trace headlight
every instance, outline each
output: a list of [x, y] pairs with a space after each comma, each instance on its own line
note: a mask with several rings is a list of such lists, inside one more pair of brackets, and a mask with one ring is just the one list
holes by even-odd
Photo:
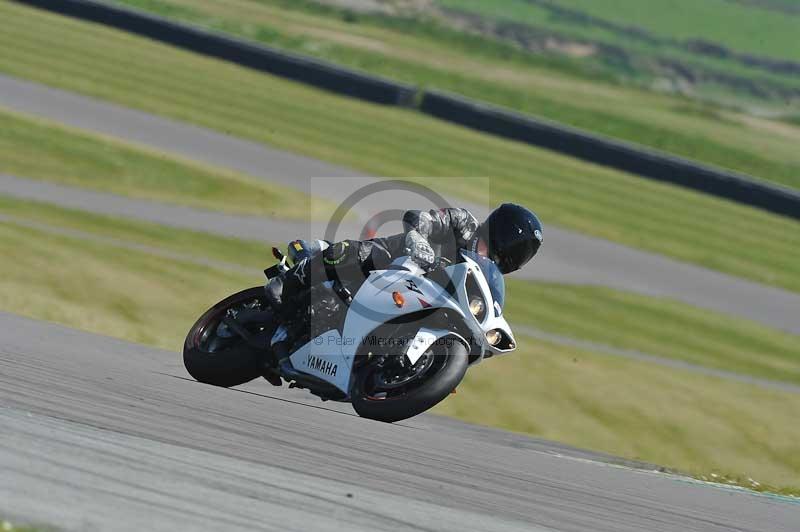
[[483, 315], [485, 309], [485, 305], [484, 301], [482, 297], [474, 297], [470, 300], [469, 307], [471, 312], [476, 318]]
[[502, 339], [502, 335], [500, 331], [495, 329], [489, 331], [485, 334], [487, 342], [492, 346], [496, 346]]
[[474, 275], [472, 275], [470, 270], [467, 276], [466, 281], [466, 292], [469, 309], [475, 318], [479, 323], [483, 322], [486, 316], [486, 308], [487, 304], [482, 292], [479, 287]]

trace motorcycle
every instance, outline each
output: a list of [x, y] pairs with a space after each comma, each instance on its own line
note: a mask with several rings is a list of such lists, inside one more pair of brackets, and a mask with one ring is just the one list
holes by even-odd
[[[192, 377], [203, 383], [226, 387], [237, 386], [264, 375], [265, 370], [279, 374], [291, 387], [305, 389], [325, 400], [349, 402], [360, 416], [387, 422], [399, 421], [424, 412], [448, 397], [464, 378], [467, 368], [495, 355], [508, 353], [516, 348], [514, 336], [502, 313], [505, 297], [504, 276], [492, 261], [468, 250], [460, 250], [460, 261], [426, 272], [407, 257], [398, 258], [385, 270], [375, 270], [358, 283], [325, 282], [311, 288], [310, 303], [298, 319], [306, 319], [291, 347], [289, 358], [278, 362], [268, 345], [278, 325], [261, 286], [247, 289], [226, 298], [204, 313], [189, 331], [184, 344], [184, 365]], [[268, 278], [287, 273], [286, 258], [276, 249], [272, 251], [281, 262], [265, 271]]]

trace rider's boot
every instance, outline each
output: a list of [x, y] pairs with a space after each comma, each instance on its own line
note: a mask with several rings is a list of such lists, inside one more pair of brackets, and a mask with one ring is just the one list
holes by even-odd
[[289, 359], [289, 349], [288, 332], [286, 326], [280, 325], [273, 336], [271, 342], [270, 348], [272, 352], [276, 367], [275, 372], [284, 376], [287, 380], [291, 380], [290, 376], [293, 372], [293, 368]]
[[299, 254], [294, 257], [297, 262], [282, 276], [271, 279], [265, 287], [266, 297], [274, 313], [276, 320], [280, 323], [270, 342], [271, 359], [265, 361], [264, 376], [269, 382], [277, 386], [281, 384], [281, 373], [288, 375], [293, 371], [289, 357], [289, 322], [294, 319], [298, 306], [309, 303], [299, 296], [315, 282], [319, 282], [335, 276], [331, 274], [335, 268], [353, 263], [358, 264], [357, 254], [348, 242], [341, 242], [328, 247], [327, 243], [321, 242], [325, 245], [317, 255]]
[[300, 293], [308, 289], [309, 269], [308, 260], [303, 260], [296, 264], [286, 272], [284, 276], [271, 279], [265, 287], [265, 294], [279, 324], [270, 342], [269, 350], [272, 356], [265, 361], [263, 376], [273, 385], [280, 386], [282, 382], [281, 377], [281, 368], [287, 366], [291, 368], [288, 358], [289, 352], [289, 323], [296, 317]]
[[280, 375], [274, 368], [270, 367], [265, 367], [262, 372], [262, 376], [271, 384], [278, 387], [282, 386], [283, 381]]
[[[277, 364], [277, 359], [274, 354], [274, 350], [271, 345], [266, 351], [262, 361], [262, 376], [271, 384], [275, 386], [282, 386], [282, 381], [281, 376]], [[283, 327], [282, 324], [279, 329]]]
[[295, 258], [300, 259], [280, 277], [276, 277], [270, 280], [265, 287], [266, 296], [278, 319], [282, 323], [293, 317], [299, 303], [303, 301], [300, 296], [313, 285], [337, 278], [336, 269], [346, 266], [351, 267], [358, 264], [357, 252], [354, 252], [348, 242], [340, 242], [324, 248], [321, 252], [311, 256], [298, 254]]
[[[268, 302], [273, 311], [275, 319], [282, 320], [282, 316], [285, 312], [281, 296], [283, 287], [283, 281], [281, 277], [276, 277], [269, 280], [265, 287], [265, 294]], [[271, 384], [275, 386], [282, 386], [282, 381], [279, 371], [276, 364], [276, 360], [274, 356], [268, 356], [264, 358], [262, 366], [262, 376]], [[267, 353], [272, 353], [271, 346]]]

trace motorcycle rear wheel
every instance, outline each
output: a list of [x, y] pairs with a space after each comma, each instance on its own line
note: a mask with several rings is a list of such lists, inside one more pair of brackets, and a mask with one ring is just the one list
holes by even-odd
[[[184, 365], [191, 376], [200, 382], [223, 387], [230, 387], [246, 383], [261, 376], [263, 371], [262, 362], [265, 351], [253, 347], [238, 335], [219, 336], [220, 324], [228, 314], [229, 310], [246, 308], [248, 305], [266, 310], [268, 306], [263, 287], [253, 287], [234, 294], [216, 304], [202, 315], [189, 331], [185, 340], [183, 352]], [[270, 331], [260, 333], [265, 340], [265, 347]], [[269, 322], [267, 329], [273, 328]]]
[[431, 408], [449, 396], [462, 380], [468, 367], [468, 349], [460, 340], [453, 338], [453, 342], [438, 342], [427, 351], [414, 367], [427, 364], [428, 368], [416, 382], [407, 381], [415, 385], [409, 388], [399, 387], [394, 390], [390, 387], [381, 388], [377, 382], [386, 380], [376, 375], [377, 367], [369, 362], [358, 370], [351, 396], [352, 405], [359, 416], [386, 422], [395, 422], [415, 416]]

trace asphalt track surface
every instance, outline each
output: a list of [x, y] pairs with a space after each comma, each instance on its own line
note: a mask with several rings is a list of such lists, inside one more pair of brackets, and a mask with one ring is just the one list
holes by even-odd
[[[336, 201], [342, 201], [354, 191], [377, 181], [354, 171], [216, 132], [85, 97], [0, 75], [0, 105], [9, 108], [144, 145], [206, 163], [235, 170]], [[601, 285], [651, 295], [668, 297], [697, 306], [754, 320], [800, 335], [800, 295], [781, 290], [551, 226], [545, 226], [545, 245], [535, 261], [516, 275], [522, 278], [572, 283]], [[100, 211], [137, 217], [174, 225], [276, 242], [304, 236], [316, 238], [325, 233], [325, 224], [263, 220], [252, 217], [223, 216], [203, 211], [122, 199], [51, 186], [34, 187], [8, 175], [0, 178], [0, 193], [28, 197]], [[426, 208], [428, 200], [415, 193], [390, 190], [370, 196], [369, 201], [354, 205], [354, 211], [362, 221], [380, 211], [401, 208]], [[357, 238], [358, 227], [344, 226], [334, 235], [339, 238]], [[480, 217], [488, 212], [488, 207], [466, 204]], [[451, 204], [466, 205], [459, 201], [447, 197]]]
[[348, 405], [322, 403], [301, 391], [274, 388], [260, 380], [234, 390], [206, 386], [188, 379], [177, 353], [163, 351], [0, 312], [0, 511], [12, 519], [28, 519], [70, 530], [312, 530], [543, 531], [796, 531], [800, 526], [800, 502], [711, 485], [614, 463], [614, 459], [547, 442], [427, 415], [392, 425], [357, 418]]

